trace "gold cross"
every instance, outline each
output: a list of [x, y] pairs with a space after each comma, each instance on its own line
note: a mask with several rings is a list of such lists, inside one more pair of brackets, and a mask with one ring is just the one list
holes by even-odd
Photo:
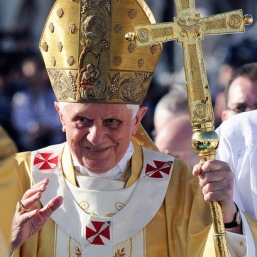
[[[201, 158], [202, 162], [215, 159], [217, 149], [219, 142], [218, 136], [214, 130], [214, 117], [210, 93], [202, 52], [200, 41], [204, 39], [204, 35], [244, 32], [245, 25], [250, 25], [253, 21], [252, 17], [248, 15], [243, 16], [242, 10], [237, 10], [211, 16], [204, 18], [200, 18], [200, 15], [195, 13], [195, 0], [174, 0], [177, 14], [173, 22], [145, 25], [138, 25], [134, 26], [134, 32], [128, 32], [125, 36], [127, 40], [131, 41], [135, 40], [138, 46], [152, 45], [173, 40], [177, 40], [177, 42], [182, 44], [185, 74], [189, 105], [190, 117], [194, 132], [192, 138], [192, 146]], [[226, 243], [225, 232], [221, 208], [218, 202], [213, 201], [210, 205], [213, 223], [216, 249], [219, 257], [229, 257]]]
[[126, 38], [130, 41], [135, 40], [138, 47], [139, 46], [152, 45], [173, 40], [177, 40], [177, 42], [182, 44], [183, 52], [184, 64], [189, 101], [189, 107], [192, 125], [208, 121], [213, 121], [214, 119], [211, 100], [206, 72], [204, 64], [200, 41], [204, 39], [204, 35], [219, 34], [226, 34], [231, 33], [244, 32], [244, 25], [252, 24], [252, 17], [248, 15], [243, 16], [242, 10], [237, 10], [211, 16], [204, 18], [200, 18], [200, 15], [195, 13], [195, 0], [174, 0], [176, 8], [177, 15], [174, 19], [174, 22], [170, 22], [146, 25], [138, 25], [134, 26], [134, 32], [130, 32], [126, 34]]

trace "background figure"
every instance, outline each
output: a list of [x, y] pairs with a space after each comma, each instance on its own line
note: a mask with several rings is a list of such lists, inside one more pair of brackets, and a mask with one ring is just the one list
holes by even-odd
[[215, 121], [215, 127], [217, 127], [221, 124], [222, 120], [221, 118], [223, 110], [225, 110], [227, 106], [225, 100], [224, 91], [225, 91], [230, 79], [238, 68], [248, 63], [257, 62], [257, 42], [256, 38], [257, 24], [255, 24], [249, 27], [251, 28], [245, 33], [241, 35], [245, 35], [237, 40], [233, 40], [226, 46], [225, 44], [223, 47], [223, 53], [224, 57], [219, 57], [223, 59], [223, 61], [218, 70], [217, 68], [218, 73], [215, 79], [217, 83], [216, 88], [216, 92], [213, 96], [214, 109]]
[[153, 137], [155, 137], [168, 121], [168, 120], [177, 115], [184, 114], [189, 114], [188, 105], [186, 86], [182, 84], [173, 84], [170, 88], [169, 92], [162, 97], [157, 104], [155, 109], [154, 112], [154, 126]]
[[[10, 247], [11, 227], [11, 223], [10, 216], [12, 216], [15, 211], [14, 205], [19, 199], [18, 193], [22, 193], [19, 191], [19, 187], [16, 187], [17, 180], [12, 176], [12, 170], [15, 170], [15, 161], [14, 156], [17, 151], [17, 148], [14, 142], [6, 132], [0, 124], [0, 165], [1, 177], [3, 178], [0, 182], [0, 189], [2, 190], [0, 194], [1, 217], [0, 220], [0, 256], [5, 257], [10, 256]], [[5, 191], [9, 186], [14, 187], [12, 193], [12, 197], [6, 197]]]
[[169, 119], [161, 129], [160, 129], [155, 138], [155, 143], [161, 152], [168, 154], [185, 161], [192, 166], [196, 165], [200, 160], [196, 152], [193, 150], [191, 142], [192, 134], [192, 126], [190, 122], [190, 118], [188, 114], [180, 114]]
[[225, 96], [226, 109], [222, 111], [221, 118], [223, 122], [232, 116], [245, 111], [253, 110], [257, 108], [257, 63], [250, 63], [242, 66], [236, 70], [234, 74], [231, 78], [224, 92]]
[[0, 16], [0, 32], [7, 34], [2, 43], [2, 47], [7, 50], [13, 50], [13, 42], [8, 39], [10, 39], [8, 35], [10, 35], [20, 30], [26, 29], [31, 36], [31, 40], [32, 48], [36, 51], [38, 51], [38, 42], [40, 37], [40, 33], [43, 29], [44, 23], [50, 10], [55, 0], [47, 0], [43, 1], [39, 0], [9, 0], [7, 1], [1, 1]]
[[64, 135], [61, 131], [61, 124], [53, 104], [56, 99], [54, 94], [51, 88], [45, 67], [41, 58], [35, 56], [25, 60], [22, 64], [23, 83], [27, 88], [14, 94], [12, 101], [11, 111], [12, 125], [16, 133], [16, 141], [19, 151], [33, 150], [47, 145], [53, 143], [62, 143], [65, 139]]

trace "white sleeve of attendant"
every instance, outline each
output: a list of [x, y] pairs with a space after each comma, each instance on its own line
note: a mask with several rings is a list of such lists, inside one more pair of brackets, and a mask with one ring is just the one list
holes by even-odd
[[241, 212], [240, 211], [241, 214], [244, 234], [242, 235], [229, 232], [226, 232], [226, 237], [228, 246], [229, 254], [230, 252], [230, 257], [256, 257], [256, 249], [253, 237], [251, 231], [250, 227], [243, 213]]

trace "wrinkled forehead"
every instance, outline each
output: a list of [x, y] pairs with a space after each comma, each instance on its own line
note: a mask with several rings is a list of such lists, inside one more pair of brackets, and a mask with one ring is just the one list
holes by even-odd
[[90, 107], [98, 109], [101, 107], [103, 109], [107, 108], [105, 109], [111, 110], [111, 112], [117, 112], [117, 109], [123, 112], [127, 115], [128, 113], [132, 113], [132, 115], [133, 119], [136, 115], [140, 107], [139, 105], [127, 104], [112, 104], [94, 103], [76, 103], [62, 102], [58, 102], [58, 105], [61, 112], [63, 113], [67, 105], [68, 106], [69, 104], [69, 108], [70, 110], [81, 109], [89, 109]]
[[65, 113], [68, 112], [69, 114], [76, 115], [84, 115], [88, 117], [86, 118], [90, 118], [94, 119], [98, 117], [105, 118], [112, 118], [110, 117], [117, 118], [131, 118], [131, 117], [135, 111], [136, 113], [139, 107], [138, 105], [131, 106], [129, 105], [120, 104], [116, 104], [94, 103], [76, 103], [62, 102], [58, 102], [61, 112]]

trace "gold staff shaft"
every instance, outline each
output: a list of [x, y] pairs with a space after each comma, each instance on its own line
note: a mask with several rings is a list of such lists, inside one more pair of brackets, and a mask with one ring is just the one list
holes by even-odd
[[[200, 45], [200, 42], [192, 43], [182, 43], [185, 68], [185, 72], [189, 103], [190, 118], [193, 127], [192, 144], [193, 149], [198, 153], [202, 163], [208, 160], [214, 160], [219, 142], [218, 136], [214, 130], [214, 117], [209, 88]], [[229, 257], [227, 245], [222, 213], [221, 208], [218, 202], [211, 202], [210, 206], [213, 223], [215, 244], [217, 253], [219, 257]]]

